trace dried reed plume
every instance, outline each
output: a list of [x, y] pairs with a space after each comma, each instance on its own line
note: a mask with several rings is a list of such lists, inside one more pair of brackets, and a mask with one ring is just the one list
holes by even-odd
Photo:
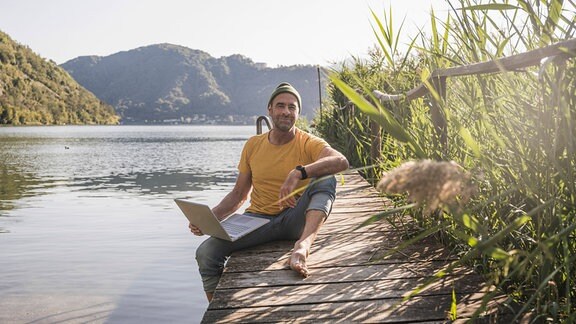
[[389, 172], [384, 174], [377, 186], [377, 189], [384, 193], [393, 194], [397, 194], [408, 193], [408, 200], [416, 203], [421, 206], [425, 206], [425, 213], [429, 214], [431, 212], [442, 206], [460, 207], [469, 201], [471, 197], [475, 192], [475, 188], [472, 184], [471, 175], [455, 162], [423, 160], [421, 161], [411, 161], [403, 164]]

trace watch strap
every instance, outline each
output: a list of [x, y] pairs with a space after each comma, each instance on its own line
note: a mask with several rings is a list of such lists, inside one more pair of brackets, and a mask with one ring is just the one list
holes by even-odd
[[301, 180], [307, 179], [308, 177], [305, 167], [301, 165], [299, 165], [296, 167], [296, 171], [297, 170], [301, 172]]

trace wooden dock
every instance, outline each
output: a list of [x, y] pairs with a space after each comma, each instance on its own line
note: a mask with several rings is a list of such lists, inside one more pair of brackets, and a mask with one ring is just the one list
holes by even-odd
[[[390, 250], [398, 247], [403, 241], [401, 227], [393, 222], [381, 221], [361, 228], [357, 225], [386, 208], [386, 203], [369, 183], [356, 173], [349, 173], [339, 180], [336, 200], [331, 214], [317, 238], [308, 261], [311, 277], [304, 279], [284, 266], [294, 242], [276, 242], [233, 254], [226, 266], [225, 271], [203, 319], [203, 323], [256, 322], [410, 322], [448, 322], [451, 314], [457, 314], [456, 322], [466, 321], [478, 308], [486, 291], [484, 280], [470, 269], [462, 268], [437, 282], [414, 298], [403, 302], [403, 297], [453, 261], [457, 257], [432, 238], [412, 245], [383, 258]], [[498, 305], [505, 297], [492, 298], [490, 313], [484, 313], [486, 322], [502, 321]], [[451, 309], [452, 304], [457, 305], [455, 313]]]

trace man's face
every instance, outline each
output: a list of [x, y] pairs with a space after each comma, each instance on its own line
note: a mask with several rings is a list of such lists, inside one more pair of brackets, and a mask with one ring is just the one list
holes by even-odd
[[269, 114], [272, 119], [273, 127], [278, 129], [282, 131], [287, 131], [291, 130], [294, 126], [299, 114], [298, 100], [295, 96], [289, 93], [281, 93], [273, 99], [271, 104], [268, 108]]

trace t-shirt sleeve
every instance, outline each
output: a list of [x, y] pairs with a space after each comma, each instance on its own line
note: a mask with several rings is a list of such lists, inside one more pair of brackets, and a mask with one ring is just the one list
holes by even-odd
[[330, 146], [326, 141], [319, 137], [312, 135], [310, 135], [310, 136], [307, 142], [306, 141], [307, 150], [309, 157], [312, 161], [316, 161], [319, 157], [319, 156], [323, 149]]
[[250, 173], [251, 169], [249, 163], [249, 151], [251, 151], [251, 147], [253, 146], [253, 141], [249, 140], [248, 140], [245, 144], [242, 151], [240, 160], [238, 165], [238, 169], [240, 173]]

